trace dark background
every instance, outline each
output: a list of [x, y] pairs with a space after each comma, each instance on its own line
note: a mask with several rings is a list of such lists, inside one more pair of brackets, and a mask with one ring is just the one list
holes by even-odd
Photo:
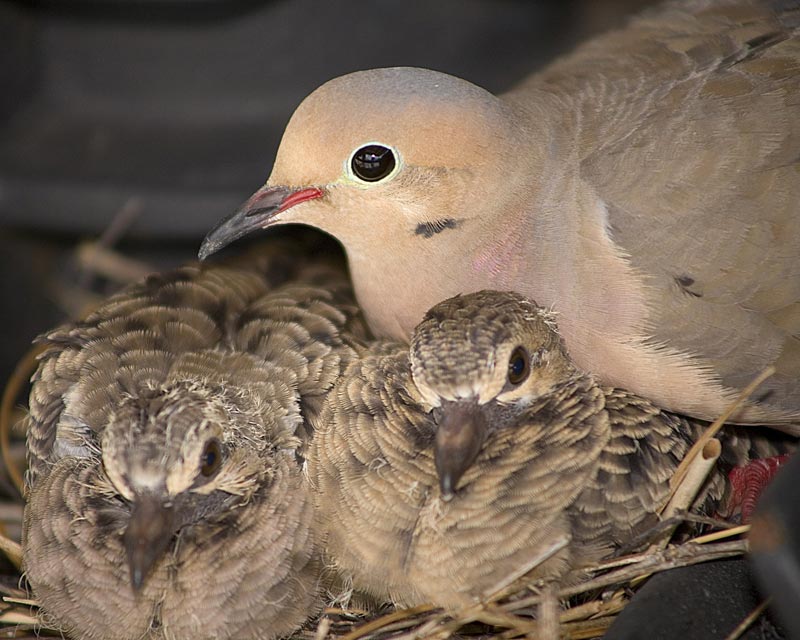
[[[618, 24], [631, 9], [647, 3], [643, 0], [220, 0], [78, 1], [64, 2], [0, 2], [0, 300], [0, 380], [5, 380], [34, 336], [92, 304], [86, 286], [103, 296], [121, 279], [85, 274], [86, 256], [74, 250], [80, 242], [105, 236], [103, 242], [156, 268], [191, 260], [205, 233], [266, 180], [285, 123], [302, 98], [327, 79], [358, 69], [398, 65], [423, 66], [462, 76], [493, 91], [501, 91], [590, 33]], [[133, 278], [140, 272], [134, 268], [123, 275]]]

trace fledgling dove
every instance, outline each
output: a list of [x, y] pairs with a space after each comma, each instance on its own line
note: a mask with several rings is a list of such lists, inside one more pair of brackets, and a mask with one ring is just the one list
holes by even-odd
[[[42, 339], [47, 347], [33, 380], [27, 424], [29, 465], [23, 537], [24, 572], [50, 623], [71, 637], [103, 640], [272, 638], [293, 632], [321, 607], [318, 541], [311, 527], [312, 506], [302, 474], [301, 457], [304, 431], [315, 424], [321, 399], [352, 357], [360, 320], [344, 273], [317, 268], [294, 269], [287, 262], [271, 261], [263, 270], [189, 266], [145, 281], [113, 297], [86, 318], [53, 331]], [[297, 277], [271, 289], [271, 284], [293, 274]]]
[[485, 289], [515, 290], [559, 313], [561, 332], [576, 363], [610, 385], [629, 389], [668, 409], [707, 420], [715, 419], [756, 375], [771, 363], [778, 371], [735, 417], [738, 423], [771, 423], [800, 434], [800, 99], [800, 4], [765, 0], [688, 0], [667, 3], [632, 20], [626, 28], [597, 37], [499, 97], [453, 76], [419, 68], [390, 68], [357, 72], [329, 81], [304, 100], [290, 119], [267, 184], [208, 235], [200, 251], [201, 258], [252, 230], [282, 223], [306, 223], [334, 235], [346, 248], [358, 300], [375, 334], [406, 340], [428, 307], [453, 295]]
[[[485, 291], [451, 299], [434, 307], [413, 333], [411, 345], [376, 342], [360, 360], [351, 364], [327, 399], [308, 459], [319, 523], [326, 535], [329, 559], [360, 590], [406, 605], [429, 603], [453, 609], [486, 595], [520, 569], [533, 568], [530, 578], [558, 579], [571, 569], [597, 560], [658, 521], [657, 513], [667, 502], [673, 473], [701, 430], [699, 424], [659, 410], [645, 399], [621, 390], [602, 386], [572, 364], [557, 333], [552, 316], [516, 294]], [[735, 462], [746, 462], [752, 444], [743, 436], [726, 455]], [[532, 568], [531, 563], [565, 534], [571, 541], [543, 564]], [[725, 478], [719, 474], [710, 484], [711, 498], [721, 498]]]

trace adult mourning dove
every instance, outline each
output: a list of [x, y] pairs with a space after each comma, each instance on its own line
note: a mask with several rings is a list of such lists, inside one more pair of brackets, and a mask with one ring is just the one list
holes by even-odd
[[[353, 354], [360, 321], [344, 272], [291, 267], [289, 261], [271, 261], [264, 270], [190, 266], [154, 277], [109, 299], [86, 318], [53, 331], [42, 340], [47, 347], [33, 380], [27, 424], [29, 464], [23, 538], [24, 571], [50, 623], [72, 637], [111, 640], [194, 638], [271, 638], [292, 632], [320, 608], [318, 541], [311, 528], [312, 507], [300, 469], [304, 430], [315, 424], [321, 399]], [[297, 279], [269, 288], [294, 273]]]
[[[621, 390], [602, 386], [572, 364], [555, 329], [552, 316], [514, 293], [481, 292], [447, 300], [433, 308], [414, 332], [411, 344], [377, 342], [362, 359], [351, 364], [329, 396], [308, 459], [319, 523], [327, 537], [327, 552], [333, 564], [360, 590], [410, 606], [426, 602], [453, 609], [489, 594], [511, 575], [532, 568], [530, 578], [560, 578], [568, 570], [596, 560], [657, 522], [657, 512], [666, 504], [674, 471], [701, 430], [701, 425], [660, 410], [645, 399]], [[769, 451], [765, 445], [740, 436], [726, 456], [734, 462], [745, 462], [753, 452]], [[721, 499], [725, 478], [718, 474], [710, 484], [711, 499]], [[556, 554], [536, 567], [536, 560], [554, 548]], [[559, 550], [556, 543], [563, 535], [568, 544]]]
[[405, 340], [430, 306], [453, 295], [485, 289], [516, 290], [559, 313], [560, 330], [576, 363], [611, 385], [629, 389], [668, 409], [704, 419], [715, 419], [756, 375], [771, 363], [778, 371], [734, 417], [736, 422], [777, 424], [800, 433], [800, 147], [800, 4], [790, 1], [744, 0], [683, 0], [646, 12], [622, 29], [597, 37], [499, 97], [450, 75], [417, 68], [390, 68], [357, 72], [329, 81], [304, 100], [290, 119], [267, 184], [205, 238], [201, 258], [254, 229], [295, 221], [315, 226], [337, 237], [346, 249], [358, 299], [375, 334]]

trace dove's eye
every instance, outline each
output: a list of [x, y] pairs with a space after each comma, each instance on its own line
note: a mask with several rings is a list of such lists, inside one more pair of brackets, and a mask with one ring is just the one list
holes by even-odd
[[205, 446], [201, 456], [200, 465], [200, 470], [203, 476], [208, 477], [212, 476], [219, 468], [222, 462], [222, 455], [219, 441], [214, 439], [209, 441]]
[[350, 165], [353, 174], [358, 178], [366, 182], [376, 182], [384, 179], [388, 176], [393, 173], [397, 163], [394, 151], [386, 146], [379, 144], [370, 144], [357, 149], [351, 158]]
[[508, 370], [508, 381], [513, 385], [517, 385], [523, 382], [528, 376], [530, 372], [530, 360], [528, 352], [523, 347], [517, 347], [512, 353], [509, 359]]

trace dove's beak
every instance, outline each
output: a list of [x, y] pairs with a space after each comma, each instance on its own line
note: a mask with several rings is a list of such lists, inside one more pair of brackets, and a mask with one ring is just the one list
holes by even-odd
[[322, 189], [313, 187], [294, 189], [280, 186], [276, 187], [264, 186], [255, 193], [235, 212], [221, 221], [205, 238], [198, 253], [201, 261], [234, 241], [258, 229], [262, 229], [270, 224], [277, 215], [302, 202], [322, 197], [324, 193]]
[[129, 564], [131, 585], [135, 591], [139, 591], [153, 567], [169, 546], [175, 532], [175, 519], [173, 507], [165, 504], [161, 498], [153, 495], [142, 494], [137, 496], [133, 503], [130, 520], [124, 534], [124, 542]]
[[487, 430], [487, 421], [479, 406], [475, 403], [458, 402], [444, 405], [435, 438], [434, 455], [440, 486], [441, 498], [446, 501], [452, 499], [460, 479], [475, 460], [485, 441]]

